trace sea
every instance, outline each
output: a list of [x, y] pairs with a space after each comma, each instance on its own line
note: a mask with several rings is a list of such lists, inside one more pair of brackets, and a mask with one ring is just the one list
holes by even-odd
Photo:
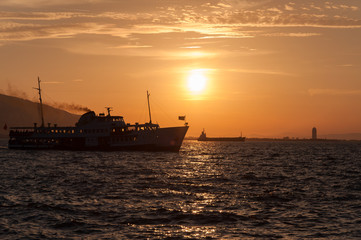
[[112, 152], [8, 150], [6, 140], [0, 140], [0, 239], [361, 239], [361, 142], [353, 141], [288, 141], [202, 142], [185, 140], [179, 153], [153, 152]]

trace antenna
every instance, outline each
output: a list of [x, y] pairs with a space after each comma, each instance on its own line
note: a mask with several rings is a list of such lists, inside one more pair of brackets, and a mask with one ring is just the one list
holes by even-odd
[[152, 123], [151, 116], [151, 112], [149, 98], [150, 95], [147, 89], [147, 95], [148, 109], [150, 122], [148, 123]]
[[33, 88], [37, 90], [38, 90], [39, 96], [40, 107], [41, 121], [41, 127], [44, 127], [44, 122], [43, 107], [41, 94], [41, 90], [40, 83], [41, 82], [39, 76], [38, 79], [38, 88]]

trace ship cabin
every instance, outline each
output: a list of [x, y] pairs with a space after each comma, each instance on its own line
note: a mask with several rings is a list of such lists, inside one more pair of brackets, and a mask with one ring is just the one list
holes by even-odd
[[103, 142], [129, 142], [134, 142], [138, 138], [138, 134], [145, 131], [154, 131], [160, 128], [158, 124], [147, 123], [141, 124], [137, 123], [133, 124], [125, 123], [123, 116], [111, 116], [109, 111], [107, 116], [103, 113], [96, 115], [93, 110], [82, 115], [74, 127], [59, 127], [55, 124], [51, 125], [49, 122], [47, 126], [38, 126], [35, 122], [33, 127], [11, 127], [9, 135], [9, 145], [34, 145], [52, 145], [65, 144], [63, 143], [72, 144], [81, 140], [79, 139], [84, 139], [86, 145], [95, 145], [99, 144], [99, 139]]

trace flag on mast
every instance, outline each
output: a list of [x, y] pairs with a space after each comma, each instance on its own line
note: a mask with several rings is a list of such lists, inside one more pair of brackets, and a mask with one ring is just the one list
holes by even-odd
[[186, 117], [187, 116], [178, 116], [179, 121], [180, 120], [183, 120], [184, 121]]

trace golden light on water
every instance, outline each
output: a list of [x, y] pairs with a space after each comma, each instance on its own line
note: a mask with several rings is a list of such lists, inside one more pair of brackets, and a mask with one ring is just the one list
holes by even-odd
[[196, 69], [198, 70], [192, 70], [189, 75], [187, 85], [189, 90], [193, 93], [200, 93], [204, 91], [206, 87], [207, 83], [207, 79], [204, 73], [204, 70], [200, 69]]

